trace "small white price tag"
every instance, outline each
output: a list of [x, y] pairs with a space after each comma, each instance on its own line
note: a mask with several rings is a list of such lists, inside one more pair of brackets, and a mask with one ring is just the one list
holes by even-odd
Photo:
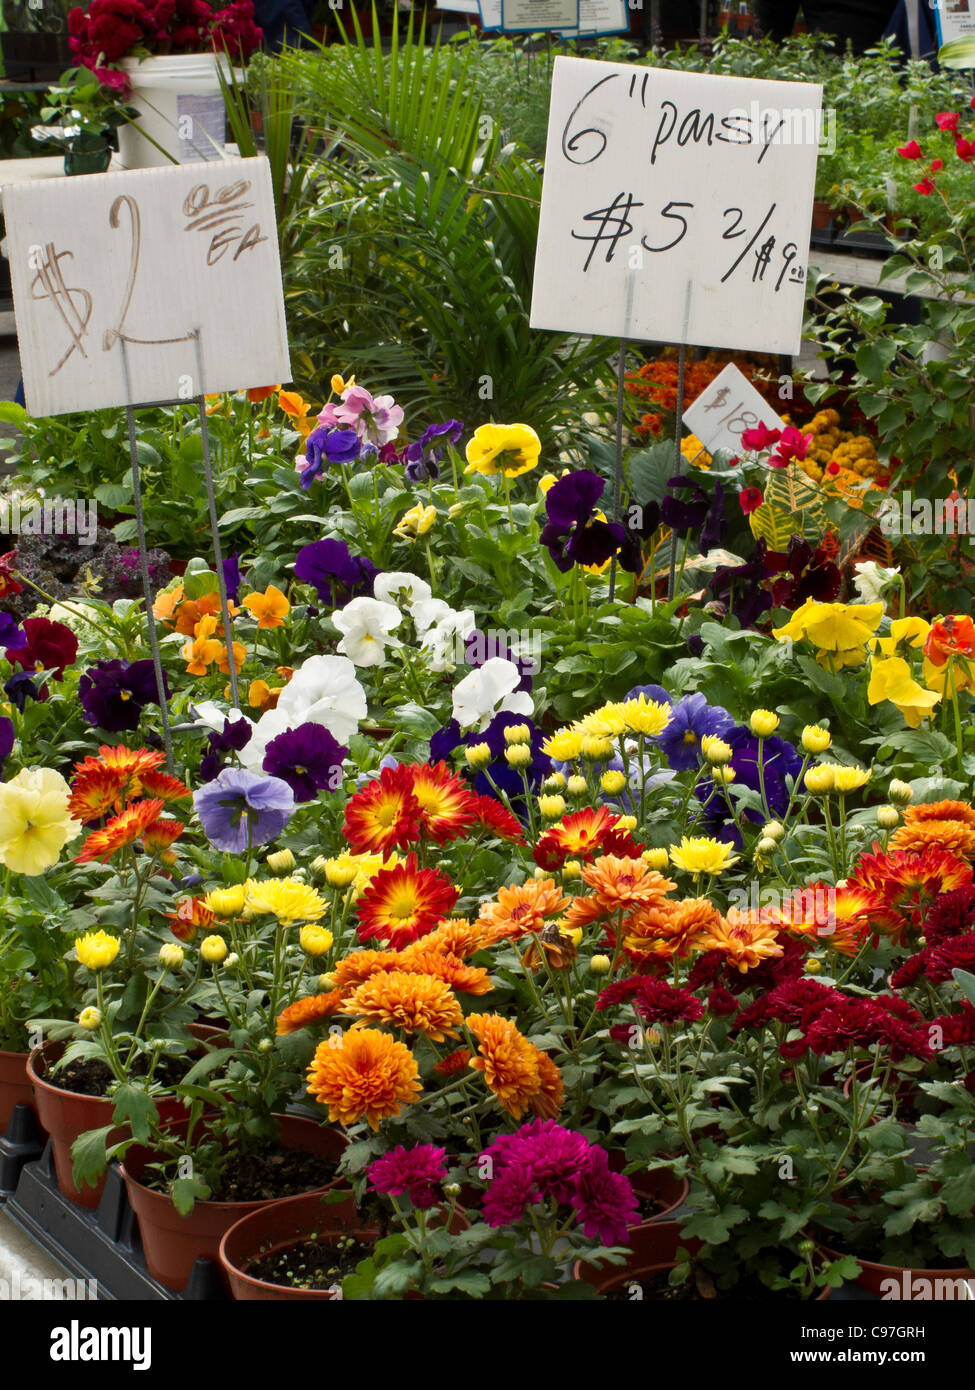
[[711, 454], [720, 449], [735, 451], [741, 449], [741, 434], [761, 423], [770, 429], [784, 429], [786, 424], [734, 364], [728, 364], [683, 414], [684, 423]]

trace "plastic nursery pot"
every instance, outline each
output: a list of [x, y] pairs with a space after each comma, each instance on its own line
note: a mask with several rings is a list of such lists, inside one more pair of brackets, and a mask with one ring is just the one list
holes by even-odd
[[5, 1131], [10, 1121], [14, 1106], [20, 1103], [28, 1105], [36, 1115], [36, 1109], [32, 1084], [27, 1072], [28, 1053], [0, 1051], [0, 1135]]
[[[71, 1146], [79, 1136], [89, 1130], [100, 1128], [111, 1122], [115, 1104], [110, 1099], [74, 1093], [60, 1088], [46, 1079], [49, 1069], [63, 1054], [66, 1044], [52, 1041], [29, 1053], [26, 1069], [33, 1095], [35, 1111], [41, 1125], [50, 1136], [58, 1186], [63, 1195], [76, 1204], [93, 1209], [98, 1206], [105, 1183], [104, 1177], [94, 1186], [76, 1187], [72, 1174], [73, 1164]], [[160, 1118], [164, 1123], [180, 1119], [185, 1113], [179, 1099], [161, 1097], [156, 1100]], [[215, 1029], [191, 1025], [189, 1031], [202, 1041], [219, 1042], [224, 1035]], [[124, 1137], [125, 1130], [119, 1129], [109, 1136], [109, 1143]]]
[[[197, 1201], [189, 1215], [180, 1216], [167, 1193], [144, 1186], [140, 1179], [154, 1157], [152, 1151], [134, 1146], [127, 1154], [121, 1170], [130, 1204], [138, 1219], [146, 1265], [151, 1276], [170, 1289], [180, 1291], [186, 1286], [196, 1259], [207, 1258], [217, 1261], [222, 1238], [232, 1226], [253, 1212], [289, 1199], [269, 1199], [233, 1202]], [[346, 1147], [348, 1138], [338, 1130], [322, 1126], [318, 1121], [290, 1115], [277, 1115], [281, 1145], [287, 1149], [312, 1153], [338, 1161]], [[315, 1191], [319, 1193], [343, 1185], [344, 1179], [336, 1179]]]
[[268, 1283], [248, 1273], [248, 1266], [259, 1259], [313, 1239], [325, 1244], [335, 1244], [340, 1238], [350, 1235], [364, 1244], [372, 1244], [380, 1235], [378, 1227], [363, 1225], [351, 1199], [341, 1203], [325, 1203], [322, 1193], [310, 1193], [273, 1202], [244, 1216], [225, 1232], [219, 1246], [219, 1261], [234, 1299], [240, 1301], [330, 1301], [334, 1296], [329, 1289], [302, 1289]]
[[[851, 1251], [860, 1266], [860, 1273], [855, 1280], [856, 1284], [883, 1299], [900, 1301], [971, 1298], [975, 1292], [975, 1270], [968, 1268], [927, 1268], [890, 1265], [869, 1261]], [[825, 1255], [832, 1259], [842, 1258], [839, 1253], [826, 1247], [821, 1247]], [[967, 1292], [960, 1287], [963, 1282], [968, 1286]]]
[[[603, 1298], [625, 1290], [627, 1285], [647, 1282], [670, 1271], [677, 1263], [677, 1253], [680, 1248], [686, 1249], [693, 1258], [703, 1246], [698, 1238], [682, 1237], [679, 1222], [664, 1220], [629, 1229], [627, 1238], [632, 1250], [631, 1257], [624, 1266], [605, 1266], [597, 1268], [584, 1262], [577, 1262], [574, 1269], [574, 1278], [589, 1282]], [[827, 1287], [818, 1294], [815, 1301], [825, 1301], [832, 1291]]]

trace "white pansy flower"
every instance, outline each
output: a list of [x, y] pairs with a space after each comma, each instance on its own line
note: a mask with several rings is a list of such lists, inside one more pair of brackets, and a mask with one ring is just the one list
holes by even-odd
[[409, 610], [418, 634], [423, 634], [455, 611], [444, 600], [435, 598], [426, 598], [413, 603]]
[[376, 599], [389, 604], [403, 604], [410, 608], [419, 602], [431, 599], [432, 591], [430, 585], [423, 579], [413, 574], [405, 572], [384, 572], [376, 576], [374, 583], [374, 595]]
[[403, 615], [395, 605], [366, 597], [354, 598], [342, 609], [332, 613], [332, 622], [344, 634], [336, 649], [361, 667], [382, 665], [387, 645], [400, 646], [400, 641], [389, 634], [402, 622]]
[[874, 561], [861, 561], [854, 566], [855, 572], [854, 583], [860, 603], [874, 603], [880, 601], [886, 592], [897, 579], [900, 573], [899, 568], [887, 568]]
[[426, 655], [428, 668], [435, 672], [443, 672], [451, 670], [465, 659], [465, 640], [476, 628], [476, 621], [472, 610], [449, 610], [438, 622], [426, 629], [421, 642], [421, 648]]
[[462, 729], [476, 727], [478, 733], [486, 728], [496, 714], [502, 711], [530, 716], [533, 712], [533, 703], [529, 693], [515, 691], [521, 680], [521, 674], [514, 663], [503, 658], [494, 657], [462, 679], [453, 691], [453, 717]]
[[194, 702], [192, 711], [198, 721], [214, 732], [223, 733], [225, 721], [229, 720], [233, 723], [243, 719], [251, 722], [245, 714], [238, 708], [232, 707], [225, 710], [213, 700]]

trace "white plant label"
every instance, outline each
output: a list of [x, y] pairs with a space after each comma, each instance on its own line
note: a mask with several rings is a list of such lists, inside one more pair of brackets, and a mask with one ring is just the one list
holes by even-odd
[[184, 398], [291, 380], [270, 168], [264, 157], [12, 184], [3, 191], [13, 295], [27, 408], [36, 416]]
[[558, 31], [576, 33], [579, 25], [580, 0], [502, 0], [501, 26], [503, 30], [513, 32]]
[[799, 349], [823, 92], [819, 85], [673, 72], [559, 56], [555, 59], [531, 316], [534, 328], [779, 353], [794, 353]]
[[786, 424], [734, 364], [728, 364], [685, 411], [683, 417], [684, 422], [711, 455], [720, 449], [736, 451], [741, 449], [741, 433], [762, 423], [769, 429], [784, 429]]

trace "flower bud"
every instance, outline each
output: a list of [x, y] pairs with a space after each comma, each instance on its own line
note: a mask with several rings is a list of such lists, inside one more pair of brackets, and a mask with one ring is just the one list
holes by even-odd
[[94, 1031], [98, 1029], [102, 1021], [102, 1014], [101, 1010], [93, 1006], [89, 1006], [82, 1010], [77, 1020], [79, 1025], [84, 1029], [88, 1031]]
[[346, 888], [353, 882], [357, 875], [357, 870], [355, 866], [336, 859], [330, 859], [325, 862], [324, 871], [324, 877], [329, 885], [336, 888]]
[[625, 775], [622, 771], [615, 769], [604, 772], [600, 779], [600, 785], [603, 791], [610, 795], [618, 794], [627, 786], [627, 780]]
[[667, 848], [657, 847], [653, 847], [644, 851], [641, 857], [650, 865], [651, 869], [662, 872], [669, 867], [669, 854]]
[[822, 765], [809, 768], [805, 775], [805, 789], [812, 795], [826, 795], [834, 790], [834, 773], [831, 765]]
[[901, 818], [898, 810], [893, 805], [883, 805], [877, 808], [877, 817], [878, 825], [884, 829], [894, 829], [899, 823]]
[[257, 1046], [257, 1050], [262, 1053], [268, 1053], [273, 1049], [274, 1043], [272, 1039], [268, 1038], [262, 1038]]
[[781, 840], [785, 835], [785, 829], [779, 821], [769, 821], [763, 828], [762, 833], [763, 837], [776, 841]]
[[581, 742], [581, 752], [584, 757], [593, 760], [599, 760], [612, 757], [614, 751], [612, 741], [608, 738], [589, 735], [585, 735]]
[[809, 974], [817, 974], [821, 972], [822, 968], [822, 963], [817, 957], [809, 957], [805, 964], [805, 971]]
[[202, 942], [200, 950], [203, 960], [211, 964], [220, 964], [228, 955], [228, 950], [225, 940], [217, 934], [211, 934]]
[[317, 981], [317, 988], [323, 992], [327, 992], [335, 988], [336, 978], [334, 974], [329, 972], [320, 974]]
[[775, 713], [766, 709], [757, 709], [751, 713], [749, 724], [751, 732], [759, 738], [770, 737], [780, 725], [780, 718]]
[[636, 816], [630, 815], [621, 815], [617, 818], [616, 827], [617, 828], [631, 832], [636, 829], [638, 823]]
[[729, 744], [716, 735], [705, 735], [701, 741], [701, 751], [706, 761], [713, 766], [720, 766], [729, 763], [733, 755], [733, 750]]
[[217, 916], [223, 918], [230, 918], [240, 915], [243, 910], [245, 901], [245, 890], [243, 884], [238, 884], [227, 887], [216, 889], [207, 894], [205, 898], [205, 905]]
[[517, 724], [505, 727], [503, 732], [506, 745], [511, 745], [529, 743], [531, 736], [531, 732], [528, 725], [524, 724]]
[[465, 754], [467, 764], [476, 769], [485, 767], [491, 760], [491, 748], [485, 741], [472, 746], [467, 747]]
[[530, 746], [524, 743], [520, 743], [507, 746], [505, 752], [505, 760], [511, 768], [523, 768], [529, 765], [532, 758], [532, 754]]
[[735, 780], [736, 774], [735, 769], [729, 766], [714, 766], [711, 770], [711, 774], [715, 783], [719, 785], [729, 785]]
[[819, 726], [807, 726], [802, 730], [801, 740], [802, 746], [805, 752], [812, 754], [825, 752], [831, 746], [831, 736], [829, 731]]
[[757, 855], [770, 856], [776, 852], [777, 846], [776, 841], [768, 837], [763, 836], [757, 843], [755, 849]]
[[892, 803], [899, 805], [905, 805], [910, 803], [913, 799], [913, 790], [909, 784], [899, 779], [893, 779], [889, 785], [888, 794]]
[[235, 968], [239, 963], [239, 957], [237, 953], [233, 952], [226, 957], [224, 961], [224, 968], [229, 970]]
[[561, 873], [563, 879], [577, 879], [581, 877], [582, 871], [582, 867], [580, 861], [576, 860], [566, 860], [562, 867]]
[[444, 1185], [443, 1189], [444, 1195], [450, 1198], [455, 1198], [459, 1196], [461, 1192], [461, 1186], [457, 1183], [449, 1183]]
[[538, 805], [540, 813], [546, 820], [559, 820], [567, 809], [565, 799], [560, 795], [541, 795], [538, 799]]
[[542, 788], [547, 791], [556, 791], [564, 789], [566, 785], [566, 779], [564, 774], [560, 772], [554, 772], [544, 779], [542, 783]]
[[570, 796], [579, 797], [586, 795], [588, 788], [588, 784], [586, 778], [578, 774], [569, 777], [566, 786], [567, 791]]
[[268, 854], [265, 862], [273, 874], [281, 875], [290, 873], [296, 866], [295, 856], [289, 848], [285, 848]]
[[177, 970], [182, 966], [184, 959], [184, 952], [182, 947], [176, 943], [166, 943], [160, 948], [158, 956], [159, 963], [166, 969]]
[[609, 956], [604, 954], [593, 955], [590, 961], [590, 971], [595, 974], [600, 975], [608, 974], [611, 968], [611, 960]]
[[299, 930], [299, 943], [302, 950], [312, 957], [325, 954], [331, 949], [334, 939], [333, 934], [329, 929], [316, 924], [307, 924]]

